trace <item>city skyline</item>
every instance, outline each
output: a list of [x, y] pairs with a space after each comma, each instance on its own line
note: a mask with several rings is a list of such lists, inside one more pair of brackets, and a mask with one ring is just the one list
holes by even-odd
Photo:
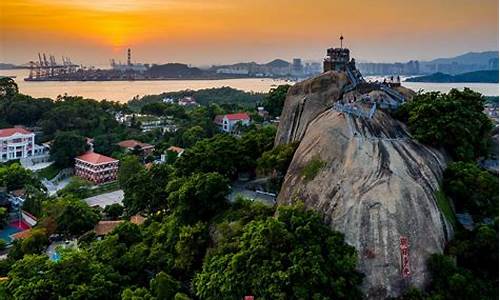
[[38, 51], [53, 54], [60, 60], [60, 56], [70, 56], [74, 62], [95, 65], [107, 65], [111, 57], [126, 62], [126, 48], [132, 48], [134, 61], [148, 63], [183, 62], [195, 65], [205, 65], [255, 61], [261, 63], [277, 58], [289, 60], [294, 57], [300, 57], [306, 60], [320, 60], [324, 55], [325, 48], [338, 45], [338, 36], [343, 33], [345, 46], [351, 48], [353, 57], [363, 61], [384, 62], [407, 61], [412, 59], [427, 60], [439, 57], [448, 57], [470, 52], [498, 50], [498, 2], [493, 0], [475, 1], [464, 0], [422, 1], [410, 5], [409, 1], [381, 0], [374, 6], [372, 1], [353, 0], [348, 3], [335, 1], [316, 1], [312, 3], [300, 0], [291, 5], [286, 1], [236, 1], [218, 0], [207, 3], [203, 1], [113, 0], [97, 3], [78, 0], [67, 3], [61, 0], [21, 0], [13, 2], [3, 1], [0, 5], [0, 62], [25, 63], [36, 58]]

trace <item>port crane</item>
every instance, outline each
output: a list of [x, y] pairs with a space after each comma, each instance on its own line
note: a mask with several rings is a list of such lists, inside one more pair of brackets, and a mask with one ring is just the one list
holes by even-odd
[[79, 66], [73, 63], [69, 57], [62, 57], [62, 64], [58, 63], [54, 55], [49, 55], [47, 60], [47, 55], [44, 53], [38, 53], [38, 61], [30, 61], [29, 64], [30, 72], [29, 77], [25, 80], [30, 80], [34, 81], [41, 80], [45, 80], [49, 78], [57, 76], [76, 72]]

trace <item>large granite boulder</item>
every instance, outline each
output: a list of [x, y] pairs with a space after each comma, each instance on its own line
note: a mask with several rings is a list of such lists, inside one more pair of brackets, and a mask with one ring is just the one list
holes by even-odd
[[[409, 286], [423, 287], [427, 279], [426, 260], [433, 253], [441, 253], [447, 240], [452, 233], [452, 229], [438, 208], [435, 195], [446, 163], [445, 157], [441, 152], [418, 143], [411, 138], [404, 125], [382, 110], [377, 110], [372, 119], [359, 118], [332, 110], [331, 105], [343, 96], [340, 89], [349, 82], [343, 73], [330, 72], [294, 85], [288, 93], [276, 139], [277, 144], [300, 141], [299, 145], [284, 180], [278, 199], [279, 204], [287, 204], [297, 201], [303, 201], [307, 207], [317, 210], [333, 228], [345, 234], [346, 242], [357, 248], [359, 255], [359, 270], [365, 274], [363, 289], [367, 298], [376, 299], [399, 295]], [[408, 240], [410, 275], [404, 276], [402, 270], [402, 253], [400, 248], [403, 238]], [[410, 90], [399, 89], [410, 96]], [[370, 93], [383, 93], [375, 90]]]

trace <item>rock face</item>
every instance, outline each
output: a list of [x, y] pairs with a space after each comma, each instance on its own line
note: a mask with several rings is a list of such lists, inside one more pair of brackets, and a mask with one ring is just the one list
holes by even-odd
[[[301, 141], [286, 175], [277, 201], [284, 205], [300, 199], [308, 207], [319, 211], [333, 228], [345, 234], [346, 241], [358, 250], [359, 268], [365, 275], [363, 289], [368, 299], [383, 299], [388, 296], [398, 296], [409, 286], [423, 287], [427, 279], [426, 261], [430, 254], [442, 252], [447, 239], [452, 234], [452, 230], [437, 206], [435, 197], [445, 164], [445, 157], [439, 151], [422, 145], [412, 140], [404, 125], [378, 109], [372, 119], [364, 119], [330, 110], [331, 104], [343, 96], [340, 89], [349, 82], [343, 73], [329, 72], [297, 84], [289, 90], [276, 139], [276, 144]], [[401, 237], [408, 238], [410, 275], [403, 278], [400, 242]], [[304, 176], [304, 169], [313, 161], [322, 161], [312, 178]], [[378, 90], [370, 93], [385, 93]]]

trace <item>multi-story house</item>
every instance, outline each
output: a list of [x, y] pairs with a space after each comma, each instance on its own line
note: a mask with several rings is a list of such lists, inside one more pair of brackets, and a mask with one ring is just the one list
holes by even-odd
[[218, 126], [221, 131], [229, 133], [233, 133], [237, 130], [237, 125], [240, 124], [244, 126], [248, 126], [250, 123], [250, 116], [246, 113], [234, 113], [236, 114], [217, 115], [214, 120], [214, 123]]
[[75, 158], [75, 175], [92, 182], [96, 184], [100, 184], [116, 180], [119, 166], [119, 161], [113, 158], [109, 157], [93, 152], [86, 152], [86, 153]]
[[37, 154], [38, 148], [35, 144], [35, 134], [32, 132], [20, 127], [10, 128], [0, 129], [0, 162], [4, 162], [10, 160], [27, 158], [33, 156]]

